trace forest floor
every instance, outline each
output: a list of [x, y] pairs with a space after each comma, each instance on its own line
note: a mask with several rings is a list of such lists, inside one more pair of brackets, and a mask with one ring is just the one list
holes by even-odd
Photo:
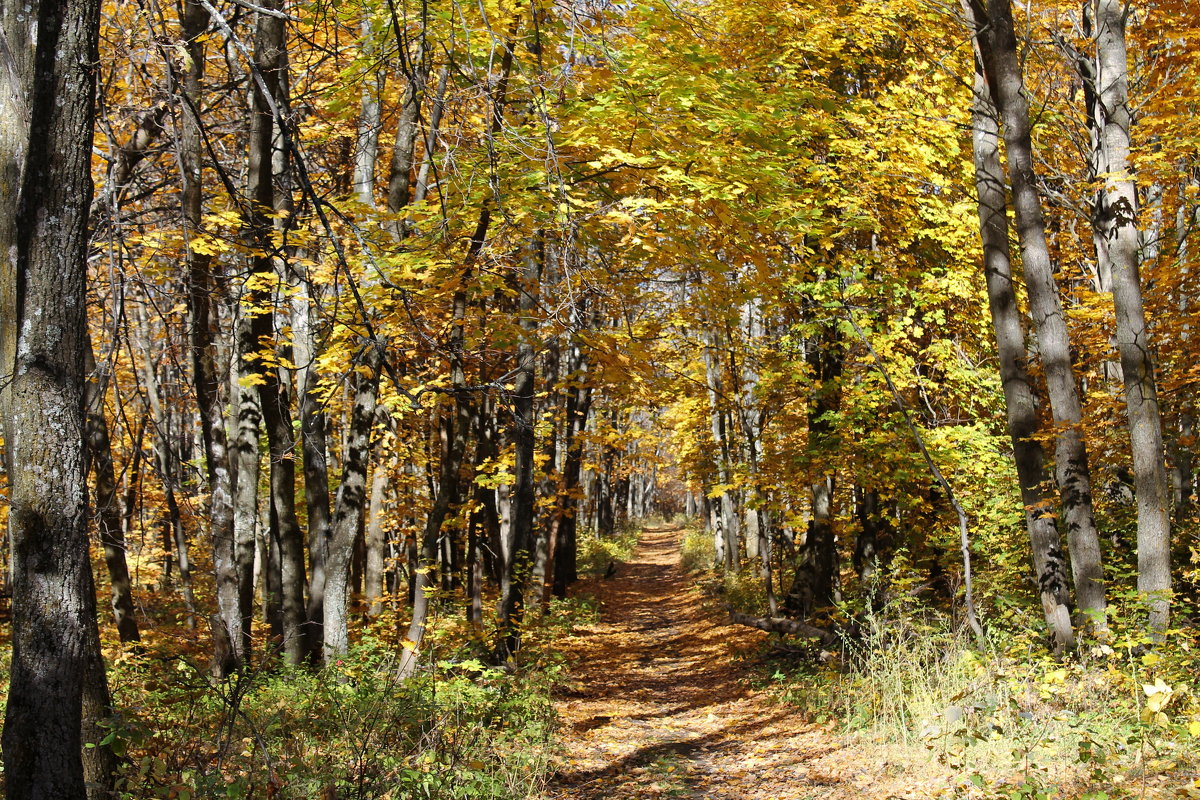
[[717, 603], [703, 594], [680, 565], [680, 528], [646, 528], [633, 559], [608, 579], [591, 581], [581, 590], [597, 596], [601, 621], [580, 630], [567, 646], [574, 659], [569, 681], [559, 693], [557, 707], [563, 723], [563, 739], [557, 774], [546, 791], [544, 800], [631, 800], [638, 798], [703, 798], [707, 800], [855, 800], [862, 798], [925, 798], [947, 791], [946, 776], [931, 768], [929, 775], [909, 758], [891, 759], [886, 751], [869, 752], [839, 736], [832, 726], [808, 723], [801, 713], [754, 685], [765, 633], [727, 623]]

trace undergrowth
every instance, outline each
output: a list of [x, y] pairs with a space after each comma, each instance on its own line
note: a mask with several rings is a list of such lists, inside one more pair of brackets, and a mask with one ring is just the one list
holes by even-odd
[[403, 797], [418, 800], [521, 800], [537, 793], [547, 778], [556, 722], [548, 693], [561, 672], [562, 658], [552, 647], [578, 620], [593, 617], [595, 609], [577, 601], [555, 601], [549, 610], [528, 624], [520, 664], [515, 670], [490, 667], [480, 658], [480, 648], [455, 630], [432, 635], [431, 660], [419, 675], [404, 681], [396, 676], [396, 647], [378, 631], [367, 636], [342, 659], [319, 671], [275, 665], [217, 682], [201, 666], [186, 659], [157, 657], [152, 653], [123, 656], [109, 667], [117, 714], [112, 721], [108, 741], [126, 761], [119, 787], [124, 798], [337, 798], [341, 800]]
[[858, 637], [847, 639], [833, 659], [777, 666], [771, 677], [782, 697], [819, 722], [836, 722], [845, 732], [874, 745], [893, 745], [934, 759], [955, 776], [954, 796], [1021, 800], [1134, 798], [1153, 796], [1156, 789], [1170, 785], [1178, 797], [1200, 797], [1200, 789], [1193, 783], [1200, 718], [1192, 644], [1180, 638], [1152, 652], [1135, 625], [1122, 635], [1116, 619], [1109, 644], [1088, 644], [1069, 660], [1057, 660], [1049, 656], [1030, 628], [993, 628], [989, 645], [982, 649], [966, 632], [935, 612], [909, 609], [892, 613], [886, 610], [865, 615]]
[[600, 577], [606, 575], [609, 571], [630, 560], [637, 545], [641, 531], [641, 523], [632, 521], [621, 525], [612, 537], [600, 537], [593, 529], [581, 536], [578, 543], [577, 568], [580, 575], [591, 577]]

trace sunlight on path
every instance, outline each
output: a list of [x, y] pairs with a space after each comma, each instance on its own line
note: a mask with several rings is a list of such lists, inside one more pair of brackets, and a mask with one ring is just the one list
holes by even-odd
[[823, 727], [806, 723], [794, 709], [774, 702], [750, 686], [750, 668], [739, 655], [753, 651], [766, 633], [724, 625], [719, 609], [701, 595], [679, 565], [680, 528], [647, 528], [634, 559], [610, 579], [588, 582], [579, 591], [596, 595], [601, 604], [601, 623], [580, 630], [568, 647], [579, 658], [557, 703], [564, 724], [559, 776], [546, 791], [545, 799], [710, 798], [725, 800], [790, 800], [895, 797], [896, 770], [844, 747]]

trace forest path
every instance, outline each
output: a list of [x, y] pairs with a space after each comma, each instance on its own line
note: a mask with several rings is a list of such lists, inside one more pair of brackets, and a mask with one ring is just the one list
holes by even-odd
[[580, 588], [600, 601], [600, 623], [582, 628], [566, 646], [577, 659], [556, 704], [564, 726], [558, 774], [544, 794], [545, 800], [632, 800], [639, 798], [702, 798], [716, 800], [800, 800], [892, 797], [896, 770], [854, 748], [848, 748], [824, 727], [805, 722], [800, 713], [753, 688], [747, 654], [757, 649], [765, 633], [726, 624], [716, 604], [704, 597], [680, 565], [681, 528], [646, 528], [633, 559], [609, 579], [590, 581]]

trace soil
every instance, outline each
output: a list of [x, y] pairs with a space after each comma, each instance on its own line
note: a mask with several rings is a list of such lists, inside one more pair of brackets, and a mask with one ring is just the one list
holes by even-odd
[[646, 528], [634, 557], [610, 578], [584, 582], [579, 591], [594, 595], [600, 603], [600, 622], [578, 631], [567, 649], [576, 655], [571, 677], [556, 703], [564, 726], [557, 773], [544, 795], [544, 800], [625, 800], [629, 798], [704, 798], [714, 800], [792, 800], [930, 797], [932, 786], [914, 792], [913, 763], [891, 763], [882, 753], [868, 752], [839, 736], [830, 725], [816, 725], [762, 687], [761, 655], [766, 633], [728, 623], [716, 602], [704, 596], [680, 565], [680, 528]]

